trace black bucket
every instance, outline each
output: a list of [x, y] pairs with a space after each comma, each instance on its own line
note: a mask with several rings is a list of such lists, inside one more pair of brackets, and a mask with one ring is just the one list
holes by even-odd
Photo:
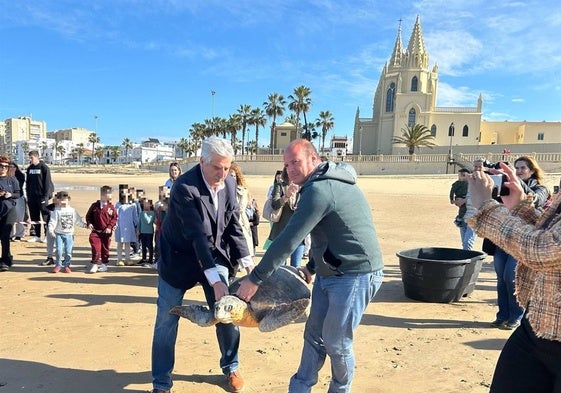
[[483, 261], [488, 254], [480, 251], [446, 248], [429, 247], [404, 250], [397, 253], [399, 260], [405, 295], [409, 298], [426, 302], [447, 303], [459, 301], [463, 297], [473, 292]]

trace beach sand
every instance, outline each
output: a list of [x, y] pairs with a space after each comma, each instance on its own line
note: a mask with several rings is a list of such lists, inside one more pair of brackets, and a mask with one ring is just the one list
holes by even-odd
[[[446, 304], [418, 302], [405, 297], [396, 251], [419, 247], [460, 247], [459, 233], [453, 222], [457, 209], [448, 202], [449, 188], [456, 176], [392, 176], [359, 178], [359, 184], [370, 204], [385, 263], [385, 279], [380, 291], [365, 313], [355, 339], [356, 367], [353, 392], [487, 392], [499, 351], [511, 332], [488, 327], [496, 312], [495, 276], [490, 257], [485, 261], [474, 292], [457, 303]], [[141, 267], [115, 267], [113, 243], [112, 262], [108, 273], [86, 274], [90, 251], [86, 229], [77, 228], [71, 274], [51, 274], [51, 268], [38, 266], [45, 258], [45, 245], [40, 243], [12, 243], [15, 267], [0, 275], [1, 312], [0, 373], [0, 392], [68, 393], [73, 392], [145, 392], [151, 389], [151, 343], [155, 311], [157, 275], [153, 269]], [[260, 333], [257, 329], [243, 328], [240, 351], [241, 371], [246, 383], [246, 392], [286, 392], [289, 379], [298, 366], [302, 344], [303, 320], [271, 333]], [[201, 328], [182, 318], [177, 342], [173, 392], [226, 392], [226, 387], [218, 364], [219, 353], [213, 328]], [[99, 186], [125, 184], [144, 189], [148, 196], [157, 199], [157, 189], [166, 179], [166, 174], [145, 174], [135, 175], [58, 173], [52, 174], [57, 189], [68, 188], [73, 204], [83, 216], [91, 203], [97, 199]], [[248, 178], [249, 188], [262, 204], [273, 176], [253, 176]], [[327, 360], [314, 392], [325, 392], [331, 376]], [[186, 293], [185, 302], [205, 301], [199, 286]], [[263, 220], [259, 228], [261, 246], [268, 235], [269, 224]], [[476, 249], [481, 249], [481, 239], [477, 239]], [[257, 261], [263, 253], [259, 247]]]

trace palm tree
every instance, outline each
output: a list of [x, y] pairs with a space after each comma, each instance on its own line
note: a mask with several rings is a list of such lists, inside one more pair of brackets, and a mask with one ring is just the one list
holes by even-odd
[[45, 151], [47, 150], [48, 146], [47, 142], [45, 141], [44, 140], [41, 144], [41, 157], [46, 158], [44, 157], [45, 155]]
[[256, 141], [254, 140], [252, 140], [247, 142], [247, 151], [252, 155], [257, 153], [258, 149], [258, 145]]
[[[117, 159], [120, 155], [121, 154], [121, 150], [119, 146], [111, 146], [109, 147], [111, 154], [111, 156], [113, 160], [113, 163], [116, 163]], [[129, 138], [124, 138], [127, 139]]]
[[321, 128], [321, 141], [322, 139], [321, 151], [323, 152], [325, 148], [325, 139], [328, 133], [334, 126], [334, 119], [330, 111], [320, 111], [319, 116], [316, 120], [316, 126]]
[[398, 144], [403, 144], [408, 147], [408, 151], [411, 158], [415, 151], [415, 149], [423, 146], [431, 148], [436, 145], [432, 142], [435, 138], [435, 135], [431, 135], [431, 131], [426, 126], [419, 124], [414, 124], [401, 129], [402, 133], [401, 137], [394, 136], [391, 143]]
[[105, 149], [102, 147], [98, 147], [95, 151], [96, 162], [98, 162], [99, 163], [105, 154]]
[[29, 149], [29, 145], [27, 141], [23, 141], [25, 142], [22, 142], [21, 146], [25, 156], [26, 154], [27, 156]]
[[125, 148], [125, 161], [128, 162], [128, 151], [133, 148], [133, 145], [130, 139], [128, 138], [124, 138], [121, 145]]
[[89, 134], [88, 139], [88, 143], [89, 141], [92, 145], [92, 163], [96, 163], [95, 156], [95, 144], [100, 142], [100, 137], [94, 132], [93, 132]]
[[274, 139], [276, 128], [276, 117], [284, 115], [284, 107], [286, 102], [283, 96], [277, 93], [271, 93], [268, 97], [268, 101], [263, 103], [267, 116], [272, 117], [273, 120], [271, 125], [270, 142], [271, 153], [274, 153]]
[[58, 152], [60, 156], [60, 162], [62, 165], [63, 157], [65, 155], [66, 151], [65, 147], [63, 145], [57, 144], [56, 148], [56, 152]]
[[302, 85], [295, 88], [292, 94], [288, 96], [290, 102], [288, 106], [290, 110], [294, 111], [296, 114], [297, 123], [296, 125], [298, 136], [299, 138], [301, 135], [300, 123], [299, 116], [302, 112], [304, 116], [304, 129], [306, 132], [308, 128], [306, 114], [310, 109], [312, 102], [310, 97], [311, 91], [307, 86]]
[[81, 165], [83, 163], [81, 158], [85, 151], [84, 143], [79, 143], [75, 149], [76, 153], [78, 157], [78, 161]]
[[236, 135], [240, 129], [242, 125], [241, 115], [237, 114], [230, 115], [228, 120], [225, 123], [225, 128], [227, 132], [231, 135], [231, 143], [235, 153], [236, 155], [240, 144], [237, 142]]
[[[255, 125], [255, 134], [256, 150], [256, 154], [258, 153], [259, 139], [259, 126], [265, 127], [266, 123], [266, 114], [261, 108], [257, 107], [251, 111], [250, 125]], [[248, 145], [249, 147], [249, 142]]]
[[55, 139], [55, 141], [52, 147], [53, 151], [54, 163], [56, 163], [56, 159], [59, 143], [59, 141]]
[[202, 139], [206, 136], [205, 135], [206, 128], [205, 124], [196, 122], [192, 124], [189, 130], [190, 139], [192, 142], [192, 146], [190, 146], [189, 153], [193, 152], [196, 156], [196, 153], [200, 147]]
[[178, 146], [182, 151], [182, 158], [184, 158], [185, 153], [188, 151], [190, 142], [189, 141], [189, 140], [183, 137], [182, 136], [177, 144], [177, 148]]
[[242, 143], [241, 147], [242, 157], [244, 154], [244, 148], [245, 142], [246, 128], [248, 124], [251, 124], [252, 110], [252, 109], [251, 105], [244, 104], [246, 105], [240, 105], [240, 106], [237, 110], [237, 112], [238, 116], [239, 114], [242, 133]]

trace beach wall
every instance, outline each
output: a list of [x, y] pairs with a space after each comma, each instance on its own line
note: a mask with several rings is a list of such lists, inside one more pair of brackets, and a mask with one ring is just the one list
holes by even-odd
[[[457, 165], [450, 165], [445, 162], [411, 162], [353, 162], [349, 164], [353, 166], [359, 175], [421, 175], [440, 174], [455, 173], [461, 168]], [[277, 170], [281, 170], [283, 166], [282, 162], [276, 162], [240, 161], [238, 163], [246, 175], [273, 175]], [[561, 163], [557, 162], [540, 162], [540, 167], [547, 173], [561, 173]], [[160, 172], [168, 173], [168, 164], [160, 166], [152, 166], [151, 169]], [[184, 172], [198, 163], [181, 163], [182, 168]]]

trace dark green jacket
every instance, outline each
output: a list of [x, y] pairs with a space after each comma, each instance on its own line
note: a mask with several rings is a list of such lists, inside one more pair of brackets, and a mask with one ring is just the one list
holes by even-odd
[[302, 186], [297, 208], [286, 226], [270, 246], [260, 262], [251, 273], [249, 279], [258, 285], [286, 260], [292, 252], [304, 239], [307, 234], [311, 233], [311, 260], [307, 267], [321, 275], [338, 275], [348, 273], [366, 273], [383, 269], [382, 256], [376, 235], [369, 206], [363, 194], [356, 184], [356, 173], [353, 167], [345, 163], [336, 163], [328, 161], [318, 165]]

